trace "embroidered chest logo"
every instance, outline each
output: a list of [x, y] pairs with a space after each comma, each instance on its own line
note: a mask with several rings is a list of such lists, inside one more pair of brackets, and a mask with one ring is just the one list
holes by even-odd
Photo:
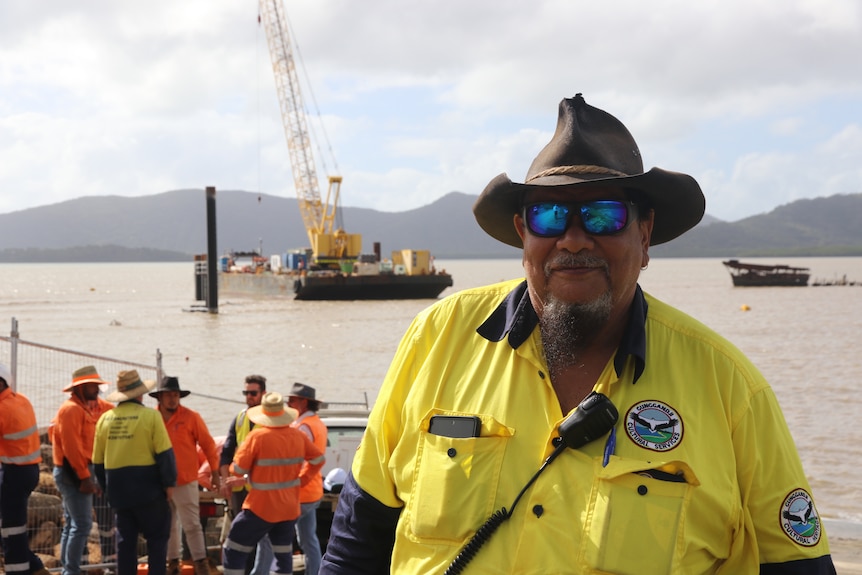
[[809, 547], [817, 544], [821, 536], [821, 523], [812, 499], [806, 490], [800, 488], [793, 491], [786, 496], [781, 506], [780, 523], [782, 530], [786, 535], [798, 544]]
[[629, 409], [625, 418], [625, 428], [628, 435], [637, 445], [650, 450], [661, 452], [669, 451], [675, 447], [681, 442], [683, 435], [683, 422], [676, 410], [662, 402], [648, 400], [636, 404]]

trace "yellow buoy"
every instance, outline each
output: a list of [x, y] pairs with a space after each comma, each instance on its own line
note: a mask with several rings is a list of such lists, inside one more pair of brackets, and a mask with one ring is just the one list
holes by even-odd
[[742, 304], [740, 308], [742, 312], [743, 311], [750, 311], [750, 306], [746, 304]]

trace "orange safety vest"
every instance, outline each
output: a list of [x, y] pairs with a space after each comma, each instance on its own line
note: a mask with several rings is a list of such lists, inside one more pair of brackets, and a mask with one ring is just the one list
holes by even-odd
[[[252, 488], [243, 503], [243, 509], [248, 509], [266, 521], [273, 523], [296, 519], [300, 514], [299, 490], [301, 485], [307, 482], [310, 474], [318, 474], [325, 460], [324, 452], [316, 447], [304, 433], [290, 427], [269, 427], [257, 425], [237, 449], [231, 470], [236, 474], [247, 474]], [[307, 461], [309, 466], [302, 466]]]
[[0, 421], [0, 460], [3, 464], [22, 465], [37, 464], [42, 462], [39, 434], [34, 410], [29, 400], [23, 394], [17, 393], [8, 388], [0, 394], [0, 412], [4, 413]]
[[[312, 437], [312, 441], [316, 447], [325, 453], [327, 444], [327, 435], [328, 431], [326, 426], [315, 412], [309, 411], [291, 424], [291, 426], [305, 433], [302, 428], [306, 427], [311, 431]], [[311, 478], [307, 484], [303, 485], [300, 491], [300, 503], [309, 503], [317, 501], [321, 499], [323, 495], [323, 478], [321, 473], [317, 473], [311, 474]]]

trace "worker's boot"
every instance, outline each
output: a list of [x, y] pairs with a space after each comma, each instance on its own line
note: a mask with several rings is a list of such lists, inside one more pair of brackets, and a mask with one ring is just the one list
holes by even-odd
[[202, 558], [193, 562], [194, 564], [195, 575], [210, 575], [210, 567], [207, 558]]
[[179, 559], [170, 559], [167, 563], [166, 575], [181, 575], [181, 565]]

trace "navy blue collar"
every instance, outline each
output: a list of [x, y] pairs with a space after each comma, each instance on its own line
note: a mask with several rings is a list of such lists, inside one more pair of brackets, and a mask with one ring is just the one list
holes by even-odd
[[[525, 280], [511, 291], [494, 311], [477, 329], [478, 334], [490, 341], [499, 342], [506, 337], [511, 348], [516, 349], [527, 340], [538, 324], [538, 317], [531, 303], [527, 289], [527, 284]], [[648, 306], [639, 284], [635, 294], [628, 323], [622, 337], [614, 361], [614, 365], [618, 378], [621, 374], [628, 356], [632, 356], [636, 362], [633, 383], [637, 382], [645, 367], [646, 344], [645, 323]]]

